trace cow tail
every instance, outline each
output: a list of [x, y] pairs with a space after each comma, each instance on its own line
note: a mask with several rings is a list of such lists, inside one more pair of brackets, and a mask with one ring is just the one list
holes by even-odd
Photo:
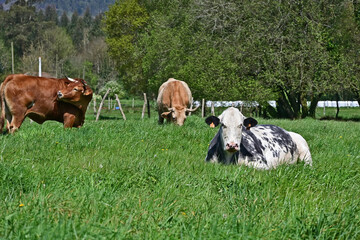
[[0, 87], [0, 95], [1, 107], [0, 124], [0, 133], [2, 133], [4, 125], [5, 117], [5, 101], [3, 91], [3, 84], [1, 84]]

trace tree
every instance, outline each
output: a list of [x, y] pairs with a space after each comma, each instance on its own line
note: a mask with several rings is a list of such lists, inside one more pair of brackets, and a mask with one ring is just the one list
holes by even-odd
[[9, 48], [5, 47], [4, 41], [0, 38], [0, 76], [2, 80], [4, 78], [2, 77], [11, 71], [11, 58]]
[[69, 23], [69, 19], [65, 11], [64, 11], [61, 16], [59, 24], [61, 28], [62, 27], [66, 29], [68, 28]]
[[[126, 82], [129, 75], [138, 71], [138, 60], [135, 54], [135, 45], [138, 35], [141, 31], [146, 23], [148, 16], [145, 9], [139, 5], [136, 0], [126, 0], [122, 1], [116, 1], [115, 4], [110, 7], [108, 12], [106, 12], [104, 21], [106, 25], [104, 29], [107, 35], [106, 40], [109, 47], [109, 54], [116, 63], [121, 76]], [[146, 84], [138, 85], [140, 91], [146, 91]]]
[[35, 7], [31, 7], [19, 5], [12, 5], [5, 18], [3, 23], [4, 29], [3, 27], [4, 35], [6, 40], [6, 44], [10, 45], [10, 41], [14, 43], [15, 54], [18, 56], [22, 56], [23, 52], [32, 44], [30, 43], [37, 41], [39, 38], [42, 28], [37, 20], [37, 16], [36, 12]]
[[[275, 116], [293, 119], [314, 116], [317, 102], [324, 93], [338, 94], [337, 89], [346, 90], [360, 88], [356, 81], [358, 74], [358, 32], [355, 19], [359, 19], [357, 2], [334, 1], [330, 4], [320, 1], [262, 1], [208, 0], [190, 1], [171, 0], [157, 1], [144, 0], [134, 1], [120, 1], [106, 15], [106, 32], [112, 58], [117, 61], [120, 74], [127, 90], [147, 91], [155, 95], [160, 84], [170, 77], [178, 78], [187, 81], [196, 98], [255, 100], [266, 106], [268, 100], [278, 100], [276, 109], [267, 106], [267, 110]], [[132, 12], [125, 11], [132, 3], [144, 8], [142, 16], [148, 16], [135, 31], [130, 31], [135, 24], [130, 22], [136, 15], [135, 7], [131, 7]], [[307, 105], [307, 100], [311, 100], [311, 106]]]
[[91, 38], [104, 37], [105, 37], [105, 35], [103, 29], [103, 14], [99, 14], [97, 15], [96, 15], [91, 26], [91, 28], [89, 33]]
[[45, 19], [43, 20], [47, 21], [52, 22], [55, 24], [59, 23], [58, 22], [58, 17], [55, 6], [52, 5], [48, 5], [45, 9]]
[[26, 72], [37, 72], [38, 64], [37, 66], [38, 57], [41, 56], [42, 58], [42, 70], [51, 73], [55, 76], [56, 71], [60, 77], [64, 72], [63, 65], [67, 62], [71, 60], [74, 54], [74, 47], [72, 43], [71, 39], [67, 34], [65, 30], [58, 27], [54, 27], [53, 29], [46, 30], [43, 35], [41, 41], [39, 41], [37, 45], [31, 45], [31, 46], [22, 59], [23, 71]]
[[124, 92], [123, 88], [118, 82], [114, 81], [109, 81], [99, 90], [99, 94], [101, 95], [105, 95], [106, 91], [110, 88], [111, 90], [108, 95], [109, 98], [115, 99], [115, 94], [116, 94], [121, 98], [125, 97], [125, 90]]
[[91, 14], [90, 9], [91, 8], [87, 7], [83, 16], [83, 22], [85, 26], [89, 28], [91, 26], [92, 22], [92, 18]]

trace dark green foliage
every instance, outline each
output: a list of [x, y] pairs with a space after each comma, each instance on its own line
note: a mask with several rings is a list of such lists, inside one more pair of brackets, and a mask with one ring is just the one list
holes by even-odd
[[[95, 91], [99, 90], [108, 81], [117, 81], [117, 75], [113, 69], [113, 64], [107, 53], [107, 47], [104, 40], [104, 35], [102, 21], [102, 13], [93, 18], [89, 7], [80, 14], [76, 11], [72, 12], [62, 12], [60, 19], [54, 4], [44, 5], [44, 10], [38, 10], [30, 4], [24, 4], [19, 2], [12, 5], [10, 9], [6, 11], [0, 11], [0, 77], [2, 78], [11, 72], [11, 58], [10, 43], [14, 43], [15, 52], [14, 56], [15, 68], [15, 73], [24, 72], [35, 74], [38, 70], [38, 57], [42, 56], [42, 71], [48, 73], [53, 76], [62, 77], [65, 75], [73, 77], [85, 77]], [[71, 4], [77, 4], [73, 0]]]
[[22, 56], [25, 51], [29, 48], [32, 42], [38, 41], [40, 34], [41, 30], [44, 26], [37, 21], [37, 14], [34, 7], [23, 6], [19, 5], [13, 5], [8, 12], [3, 12], [4, 16], [4, 20], [0, 23], [2, 30], [3, 28], [5, 42], [9, 46], [12, 41], [14, 44], [15, 54], [18, 56]]
[[[264, 113], [270, 116], [294, 119], [315, 116], [315, 108], [318, 100], [323, 96], [339, 96], [340, 100], [360, 100], [360, 56], [359, 5], [358, 1], [284, 1], [188, 0], [162, 0], [158, 1], [146, 0], [118, 0], [105, 15], [99, 12], [112, 1], [17, 1], [9, 11], [0, 11], [0, 38], [4, 43], [0, 50], [3, 54], [0, 60], [2, 75], [8, 74], [10, 70], [10, 63], [8, 58], [10, 43], [13, 42], [15, 47], [15, 71], [36, 72], [37, 66], [35, 56], [44, 55], [44, 71], [61, 76], [65, 74], [75, 77], [88, 77], [94, 89], [98, 92], [108, 81], [116, 81], [129, 93], [141, 95], [145, 91], [151, 96], [156, 96], [159, 86], [170, 77], [186, 81], [189, 85], [196, 100], [203, 98], [211, 100], [254, 100], [260, 103]], [[55, 29], [55, 24], [64, 29], [71, 38], [72, 44], [61, 33], [59, 37], [65, 48], [70, 49], [74, 46], [73, 51], [55, 52], [44, 43], [43, 36]], [[267, 105], [267, 100], [277, 100], [277, 108], [272, 108]], [[35, 2], [35, 7], [42, 7], [43, 11], [38, 12], [31, 4]], [[101, 6], [95, 8], [98, 13], [94, 18], [94, 4]], [[306, 101], [312, 101], [309, 107]]]
[[114, 3], [116, 1], [114, 0], [79, 0], [75, 1], [71, 0], [42, 0], [37, 6], [45, 9], [47, 5], [55, 6], [57, 10], [61, 13], [64, 12], [71, 13], [75, 11], [76, 11], [81, 15], [83, 15], [89, 8], [89, 13], [93, 16], [95, 16], [107, 10], [109, 5]]
[[54, 6], [48, 5], [45, 9], [45, 17], [44, 15], [45, 19], [43, 20], [52, 22], [56, 24], [58, 23], [58, 15]]
[[63, 14], [61, 16], [59, 24], [61, 28], [62, 27], [66, 29], [67, 28], [69, 23], [69, 19], [66, 13], [67, 12], [63, 12]]
[[[194, 93], [195, 98], [231, 100], [235, 99], [256, 100], [261, 103], [274, 99], [278, 101], [278, 107], [269, 111], [280, 117], [295, 119], [310, 115], [314, 117], [314, 108], [307, 106], [307, 100], [317, 100], [322, 94], [349, 91], [359, 93], [359, 73], [358, 69], [359, 55], [356, 49], [360, 48], [357, 12], [358, 4], [345, 1], [335, 1], [329, 4], [325, 1], [243, 1], [223, 0], [209, 1], [205, 0], [195, 1], [152, 1], [142, 0], [137, 2], [145, 8], [149, 17], [145, 25], [129, 38], [122, 33], [128, 29], [129, 25], [120, 25], [116, 28], [111, 24], [106, 25], [111, 43], [110, 53], [114, 60], [125, 59], [120, 65], [125, 68], [119, 71], [125, 82], [127, 89], [138, 92], [145, 91], [156, 94], [158, 87], [171, 76], [187, 82]], [[111, 14], [123, 18], [122, 10], [113, 8]], [[128, 1], [117, 1], [116, 5], [125, 7]], [[123, 37], [116, 39], [111, 37], [117, 33]], [[129, 20], [133, 15], [126, 15]]]

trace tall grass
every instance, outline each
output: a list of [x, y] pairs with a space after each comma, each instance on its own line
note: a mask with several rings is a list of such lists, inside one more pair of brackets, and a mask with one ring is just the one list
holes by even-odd
[[309, 143], [313, 159], [313, 168], [300, 164], [280, 167], [269, 171], [261, 171], [246, 167], [206, 164], [204, 160], [209, 143], [218, 129], [210, 129], [199, 116], [190, 116], [183, 127], [166, 124], [158, 126], [156, 116], [140, 120], [140, 114], [130, 114], [127, 121], [122, 120], [119, 113], [107, 115], [104, 111], [103, 120], [95, 122], [92, 114], [88, 115], [84, 126], [79, 129], [64, 130], [60, 123], [50, 122], [40, 125], [26, 121], [16, 135], [0, 135], [0, 237], [4, 239], [177, 239], [354, 239], [360, 238], [359, 200], [360, 166], [360, 145], [359, 141], [360, 123], [348, 122], [323, 121], [308, 119], [298, 121], [258, 119], [260, 124], [276, 124], [288, 130], [300, 133]]

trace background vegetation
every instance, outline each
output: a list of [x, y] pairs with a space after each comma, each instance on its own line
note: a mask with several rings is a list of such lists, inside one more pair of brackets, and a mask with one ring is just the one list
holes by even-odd
[[246, 167], [206, 164], [204, 160], [209, 143], [218, 129], [210, 129], [198, 115], [190, 116], [183, 128], [166, 124], [162, 126], [158, 125], [156, 116], [141, 120], [139, 111], [126, 107], [127, 121], [122, 121], [120, 113], [112, 111], [103, 111], [102, 120], [95, 123], [93, 113], [89, 111], [85, 125], [79, 129], [63, 130], [62, 125], [51, 121], [39, 126], [26, 120], [20, 131], [13, 135], [0, 135], [0, 238], [9, 239], [72, 239], [76, 238], [97, 239], [201, 239], [239, 239], [356, 239], [360, 237], [359, 200], [360, 143], [356, 141], [360, 127], [359, 123], [312, 120], [308, 118], [300, 121], [258, 119], [261, 124], [276, 124], [286, 129], [300, 133], [309, 143], [314, 162], [312, 168], [300, 164], [280, 167], [275, 170], [259, 171]]
[[[107, 82], [117, 83], [118, 87], [124, 90], [125, 95], [141, 95], [143, 91], [152, 98], [156, 98], [158, 87], [170, 77], [185, 80], [192, 90], [195, 99], [226, 100], [257, 100], [261, 105], [261, 111], [264, 116], [270, 116], [294, 119], [310, 116], [315, 117], [316, 102], [321, 99], [334, 100], [360, 100], [359, 92], [360, 6], [358, 1], [340, 0], [313, 1], [301, 0], [272, 1], [200, 0], [162, 0], [158, 1], [142, 0], [119, 0], [110, 5], [111, 1], [90, 1], [87, 8], [82, 8], [84, 1], [30, 1], [16, 0], [9, 9], [0, 10], [0, 75], [3, 77], [11, 72], [10, 53], [10, 43], [14, 42], [16, 63], [15, 72], [38, 72], [37, 56], [42, 56], [43, 70], [54, 76], [66, 75], [86, 78], [97, 93], [101, 92]], [[267, 104], [267, 100], [277, 100], [277, 108], [272, 108]], [[100, 10], [110, 8], [103, 14]], [[311, 106], [306, 105], [306, 101], [311, 101]]]

